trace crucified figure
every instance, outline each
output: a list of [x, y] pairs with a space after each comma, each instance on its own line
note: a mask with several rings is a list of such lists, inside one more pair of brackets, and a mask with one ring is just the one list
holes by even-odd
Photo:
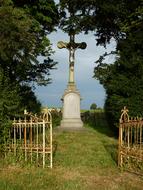
[[61, 41], [59, 41], [57, 45], [59, 49], [65, 48], [69, 50], [69, 84], [74, 84], [75, 80], [74, 82], [74, 71], [75, 55], [75, 50], [79, 48], [81, 49], [85, 49], [87, 45], [86, 44], [85, 42], [79, 43], [75, 43], [75, 35], [73, 34], [68, 35], [70, 36], [70, 41], [69, 43]]

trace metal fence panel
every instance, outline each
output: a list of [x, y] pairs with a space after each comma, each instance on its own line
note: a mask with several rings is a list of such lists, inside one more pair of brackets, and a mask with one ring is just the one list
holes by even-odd
[[38, 164], [43, 166], [43, 169], [47, 164], [51, 169], [53, 164], [52, 151], [52, 117], [50, 112], [48, 110], [47, 112], [42, 114], [38, 117], [37, 115], [33, 115], [25, 110], [24, 113], [24, 118], [22, 119], [19, 118], [18, 120], [14, 119], [13, 122], [11, 129], [9, 133], [9, 137], [10, 137], [6, 144], [7, 152], [9, 151], [13, 152], [16, 157], [20, 150], [22, 155], [23, 154], [25, 161], [29, 160]]
[[137, 118], [129, 118], [128, 111], [125, 106], [124, 108], [122, 111], [122, 112], [119, 123], [119, 139], [118, 158], [118, 165], [122, 167], [125, 164], [129, 166], [129, 164], [133, 164], [134, 166], [134, 167], [138, 165], [136, 164], [143, 164], [143, 119], [141, 118], [135, 117]]

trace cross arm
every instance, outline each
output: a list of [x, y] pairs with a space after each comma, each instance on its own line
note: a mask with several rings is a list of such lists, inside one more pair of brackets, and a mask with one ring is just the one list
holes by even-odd
[[85, 42], [77, 43], [71, 42], [67, 43], [62, 41], [60, 41], [57, 43], [57, 47], [60, 49], [65, 48], [70, 49], [72, 46], [74, 49], [81, 48], [79, 49], [84, 49], [88, 46], [87, 45]]

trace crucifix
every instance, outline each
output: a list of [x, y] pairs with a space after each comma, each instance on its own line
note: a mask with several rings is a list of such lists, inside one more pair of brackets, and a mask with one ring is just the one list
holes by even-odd
[[66, 48], [68, 51], [69, 49], [69, 77], [67, 89], [65, 91], [63, 96], [62, 97], [63, 106], [62, 113], [61, 128], [67, 128], [65, 129], [73, 128], [78, 129], [76, 128], [81, 128], [83, 125], [80, 114], [80, 101], [81, 99], [79, 91], [76, 89], [74, 77], [74, 72], [75, 56], [75, 52], [78, 48], [81, 49], [85, 49], [86, 47], [86, 43], [84, 42], [80, 43], [76, 43], [75, 40], [75, 34], [73, 33], [69, 33], [70, 39], [69, 43], [61, 41], [59, 41], [57, 45], [59, 49]]
[[75, 83], [74, 78], [74, 71], [75, 55], [75, 50], [79, 48], [81, 49], [85, 49], [87, 45], [86, 44], [85, 42], [79, 43], [75, 43], [75, 34], [71, 34], [69, 35], [70, 37], [70, 41], [69, 43], [61, 41], [59, 41], [57, 45], [59, 49], [65, 48], [69, 50], [69, 84], [73, 84]]

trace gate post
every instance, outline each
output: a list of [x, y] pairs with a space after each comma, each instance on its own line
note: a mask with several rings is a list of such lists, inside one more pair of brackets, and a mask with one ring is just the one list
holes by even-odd
[[118, 166], [122, 166], [123, 159], [122, 156], [121, 148], [122, 144], [122, 125], [121, 120], [120, 118], [119, 131], [119, 137], [118, 144], [119, 142], [118, 149]]
[[45, 121], [43, 119], [43, 169], [45, 166]]
[[52, 152], [53, 154], [52, 147], [52, 118], [50, 113], [50, 168], [52, 168], [53, 164], [53, 155]]
[[[123, 133], [124, 123], [129, 122], [128, 108], [127, 110], [126, 106], [124, 106], [124, 107], [121, 111], [122, 114], [121, 114], [119, 122], [119, 139], [118, 154], [118, 166], [121, 166], [122, 168], [123, 160], [123, 147], [122, 149], [123, 143]], [[128, 145], [129, 147], [129, 133], [128, 134], [128, 140], [127, 138]], [[129, 128], [128, 131], [129, 132]]]

